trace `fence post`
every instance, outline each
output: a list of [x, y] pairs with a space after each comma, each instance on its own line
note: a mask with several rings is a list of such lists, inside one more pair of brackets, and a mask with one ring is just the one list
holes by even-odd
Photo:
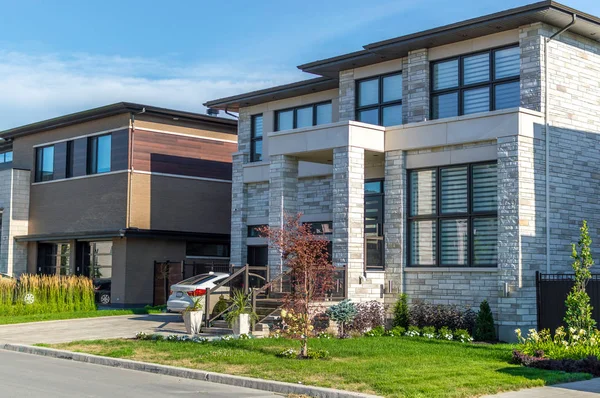
[[205, 309], [205, 313], [206, 327], [209, 328], [210, 326], [210, 317], [209, 313], [210, 307], [210, 303], [211, 289], [209, 288], [206, 289]]
[[249, 266], [250, 265], [246, 264], [244, 274], [244, 286], [245, 294], [248, 294], [249, 292]]
[[[252, 297], [252, 313], [255, 314], [256, 312], [256, 295], [254, 291], [254, 290], [251, 291]], [[255, 330], [255, 322], [256, 322], [254, 318], [252, 318], [251, 329], [252, 332], [256, 331]]]
[[537, 329], [540, 330], [541, 316], [541, 291], [540, 293], [541, 285], [541, 275], [539, 271], [536, 271], [535, 276], [536, 274], [536, 299], [537, 325]]

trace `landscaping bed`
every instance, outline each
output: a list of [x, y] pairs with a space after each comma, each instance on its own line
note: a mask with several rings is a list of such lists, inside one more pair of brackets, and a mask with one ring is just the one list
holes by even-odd
[[310, 349], [329, 351], [330, 357], [325, 360], [300, 360], [277, 357], [278, 353], [288, 348], [298, 348], [298, 342], [286, 339], [251, 339], [220, 341], [211, 343], [198, 343], [187, 341], [112, 340], [77, 342], [49, 346], [60, 349], [231, 374], [356, 391], [392, 397], [467, 397], [537, 386], [588, 379], [591, 375], [582, 373], [568, 373], [524, 367], [511, 363], [513, 345], [501, 344], [476, 344], [428, 339], [419, 337], [364, 337], [349, 339], [310, 339]]

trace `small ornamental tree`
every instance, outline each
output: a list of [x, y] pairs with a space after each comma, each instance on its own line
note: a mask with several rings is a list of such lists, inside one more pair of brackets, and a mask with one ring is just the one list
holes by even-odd
[[496, 341], [496, 333], [494, 321], [493, 316], [491, 309], [487, 300], [485, 300], [480, 304], [480, 308], [476, 320], [474, 334], [473, 336], [476, 341]]
[[284, 266], [288, 269], [291, 282], [291, 292], [287, 293], [285, 301], [284, 321], [290, 323], [289, 336], [301, 341], [301, 348], [300, 357], [308, 358], [308, 338], [313, 329], [311, 313], [317, 306], [317, 302], [324, 301], [328, 293], [333, 290], [333, 275], [334, 269], [329, 257], [327, 248], [329, 241], [318, 235], [314, 235], [309, 224], [302, 224], [300, 221], [301, 213], [294, 216], [285, 216], [282, 228], [275, 228], [265, 227], [258, 229], [261, 236], [268, 238], [271, 247], [277, 248], [281, 254]]
[[345, 338], [347, 334], [346, 326], [350, 324], [354, 319], [357, 313], [357, 309], [354, 303], [352, 303], [349, 299], [345, 299], [339, 303], [328, 308], [326, 312], [330, 319], [337, 323], [338, 327], [338, 337]]
[[399, 296], [394, 306], [393, 315], [394, 315], [393, 322], [393, 326], [395, 327], [399, 326], [404, 328], [408, 328], [409, 324], [409, 316], [408, 297], [406, 293], [399, 294]]
[[570, 329], [581, 330], [585, 330], [589, 334], [597, 324], [592, 317], [592, 307], [590, 303], [590, 298], [586, 291], [586, 287], [591, 277], [590, 269], [594, 264], [591, 253], [591, 240], [586, 220], [583, 220], [583, 224], [580, 230], [580, 238], [577, 245], [572, 244], [572, 254], [573, 262], [572, 266], [575, 273], [575, 278], [573, 287], [566, 300], [567, 311], [564, 320]]

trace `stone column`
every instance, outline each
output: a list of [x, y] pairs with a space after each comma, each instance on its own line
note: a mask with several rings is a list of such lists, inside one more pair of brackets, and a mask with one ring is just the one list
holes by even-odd
[[386, 292], [389, 287], [389, 280], [392, 284], [392, 291], [387, 293], [385, 297], [385, 303], [391, 305], [396, 302], [397, 294], [404, 291], [403, 280], [403, 274], [406, 256], [405, 239], [406, 227], [405, 223], [406, 217], [406, 197], [407, 193], [406, 162], [405, 152], [401, 150], [385, 152], [385, 186], [384, 225], [385, 247], [385, 284]]
[[411, 51], [405, 59], [403, 70], [403, 123], [421, 122], [429, 118], [429, 108], [430, 100], [429, 96], [430, 90], [430, 70], [427, 49], [418, 49], [420, 50]]
[[352, 147], [334, 148], [333, 171], [333, 264], [337, 267], [347, 267], [347, 293], [349, 298], [355, 301], [359, 301], [363, 298], [368, 298], [370, 292], [364, 290], [359, 279], [364, 275], [364, 149]]
[[346, 121], [355, 120], [355, 111], [356, 105], [354, 71], [352, 68], [351, 70], [341, 71], [339, 77], [339, 121]]
[[246, 226], [247, 214], [247, 191], [243, 179], [243, 166], [246, 156], [244, 153], [238, 152], [233, 154], [232, 171], [232, 194], [231, 217], [231, 232], [230, 255], [230, 263], [236, 266], [242, 266], [246, 264], [247, 251], [246, 246], [247, 230]]
[[[298, 159], [294, 157], [283, 155], [275, 155], [270, 157], [269, 175], [269, 227], [274, 228], [282, 228], [285, 216], [295, 216], [297, 213]], [[269, 248], [269, 256], [270, 278], [272, 279], [281, 273], [283, 265], [279, 251], [273, 248]]]

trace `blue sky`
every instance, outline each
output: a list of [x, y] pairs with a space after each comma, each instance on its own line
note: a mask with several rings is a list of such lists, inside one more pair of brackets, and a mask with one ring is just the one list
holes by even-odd
[[[0, 130], [119, 101], [131, 101], [192, 111], [203, 112], [202, 103], [207, 100], [313, 77], [297, 70], [296, 65], [361, 49], [361, 45], [531, 3], [517, 0], [491, 1], [456, 0], [452, 2], [437, 0], [390, 1], [334, 0], [275, 1], [270, 0], [214, 2], [193, 0], [164, 1], [68, 0], [51, 1], [0, 0]], [[600, 2], [591, 0], [571, 0], [566, 5], [594, 15], [600, 15]]]

